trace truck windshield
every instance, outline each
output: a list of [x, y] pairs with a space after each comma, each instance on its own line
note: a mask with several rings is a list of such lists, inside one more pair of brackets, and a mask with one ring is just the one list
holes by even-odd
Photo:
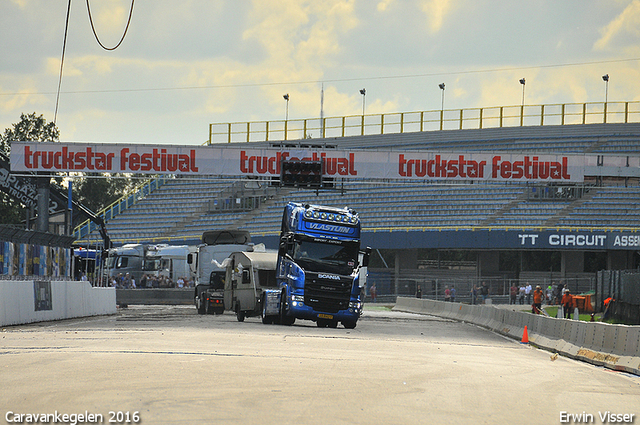
[[359, 248], [358, 243], [350, 242], [346, 242], [342, 244], [334, 244], [310, 240], [297, 240], [294, 247], [293, 258], [304, 270], [323, 272], [327, 272], [345, 275], [350, 275], [356, 266], [356, 260]]
[[161, 260], [158, 258], [149, 258], [144, 260], [143, 265], [143, 270], [146, 271], [156, 271], [160, 270], [160, 266]]
[[225, 284], [226, 272], [219, 272], [213, 271], [210, 275], [210, 279], [209, 284], [211, 285], [211, 289], [216, 290], [224, 290]]

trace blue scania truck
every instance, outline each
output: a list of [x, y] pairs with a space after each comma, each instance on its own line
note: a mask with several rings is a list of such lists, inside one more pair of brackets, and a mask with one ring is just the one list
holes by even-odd
[[337, 327], [338, 323], [351, 330], [355, 327], [362, 312], [363, 288], [366, 284], [367, 268], [370, 249], [360, 250], [361, 225], [358, 214], [353, 210], [289, 202], [285, 207], [282, 220], [276, 270], [276, 278], [279, 288], [264, 290], [262, 296], [262, 320], [264, 324], [277, 323], [291, 326], [297, 318], [315, 321], [319, 327]]

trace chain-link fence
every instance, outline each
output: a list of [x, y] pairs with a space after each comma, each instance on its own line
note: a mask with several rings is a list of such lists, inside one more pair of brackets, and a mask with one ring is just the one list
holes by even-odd
[[[455, 301], [465, 303], [478, 303], [482, 298], [482, 285], [487, 286], [488, 296], [493, 304], [508, 304], [510, 300], [510, 289], [513, 284], [517, 287], [531, 285], [531, 294], [538, 285], [546, 292], [549, 288], [550, 296], [549, 302], [553, 303], [553, 293], [557, 292], [559, 284], [565, 286], [574, 294], [589, 293], [595, 290], [595, 275], [591, 277], [571, 278], [558, 279], [549, 277], [545, 278], [513, 279], [498, 277], [487, 277], [479, 278], [471, 276], [457, 277], [434, 277], [428, 272], [403, 271], [396, 277], [392, 270], [382, 269], [370, 269], [367, 284], [367, 294], [366, 301], [371, 301], [371, 287], [375, 284], [377, 302], [395, 302], [397, 296], [417, 296], [419, 288], [420, 297], [445, 301], [445, 290], [455, 291]], [[531, 304], [531, 300], [526, 298], [522, 300], [517, 296], [516, 302]]]
[[634, 270], [617, 270], [613, 271], [601, 271], [597, 273], [596, 296], [596, 307], [597, 311], [605, 311], [605, 300], [611, 298], [613, 301], [610, 308], [612, 311], [608, 313], [616, 319], [631, 324], [640, 324], [640, 271]]

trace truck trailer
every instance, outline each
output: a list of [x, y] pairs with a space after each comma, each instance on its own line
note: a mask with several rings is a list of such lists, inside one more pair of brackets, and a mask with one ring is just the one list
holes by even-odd
[[366, 285], [367, 267], [371, 249], [360, 250], [361, 225], [358, 215], [353, 209], [321, 206], [289, 202], [285, 207], [282, 220], [276, 270], [277, 289], [268, 289], [263, 292], [261, 302], [263, 323], [278, 323], [291, 326], [297, 318], [315, 321], [318, 327], [337, 327], [338, 323], [349, 329], [355, 328], [362, 311], [362, 288]]

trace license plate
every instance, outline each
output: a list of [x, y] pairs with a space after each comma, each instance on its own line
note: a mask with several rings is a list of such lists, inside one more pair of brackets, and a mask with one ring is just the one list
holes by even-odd
[[318, 318], [323, 319], [333, 319], [333, 315], [323, 314], [318, 314]]

